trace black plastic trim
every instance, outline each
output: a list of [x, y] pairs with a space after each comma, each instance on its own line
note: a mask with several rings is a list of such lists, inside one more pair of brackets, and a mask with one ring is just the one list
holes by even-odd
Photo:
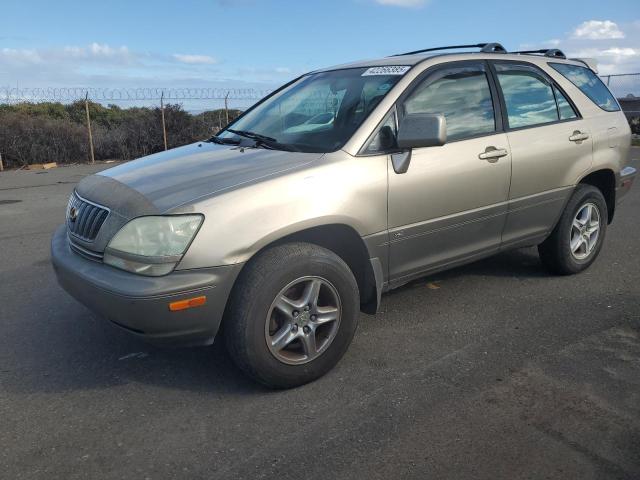
[[553, 48], [551, 49], [527, 50], [522, 51], [508, 52], [515, 54], [540, 54], [544, 56], [549, 57], [563, 59], [567, 58], [563, 51], [559, 49]]

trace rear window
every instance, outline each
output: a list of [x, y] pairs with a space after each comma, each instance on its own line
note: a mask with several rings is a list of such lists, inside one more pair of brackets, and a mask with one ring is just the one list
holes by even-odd
[[615, 98], [596, 74], [591, 70], [585, 67], [567, 64], [555, 63], [550, 63], [550, 66], [560, 73], [577, 87], [591, 100], [603, 110], [611, 112], [621, 110]]

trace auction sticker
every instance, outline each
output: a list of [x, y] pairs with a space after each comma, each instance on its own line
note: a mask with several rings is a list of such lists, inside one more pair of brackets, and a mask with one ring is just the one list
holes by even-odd
[[408, 66], [381, 66], [379, 67], [372, 67], [366, 70], [362, 75], [363, 76], [388, 75], [403, 75], [412, 67]]

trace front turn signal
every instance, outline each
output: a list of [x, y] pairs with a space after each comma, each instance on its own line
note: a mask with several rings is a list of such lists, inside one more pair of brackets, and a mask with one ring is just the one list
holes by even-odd
[[203, 306], [206, 302], [206, 296], [201, 296], [192, 298], [173, 302], [169, 303], [169, 311], [179, 311], [194, 307]]

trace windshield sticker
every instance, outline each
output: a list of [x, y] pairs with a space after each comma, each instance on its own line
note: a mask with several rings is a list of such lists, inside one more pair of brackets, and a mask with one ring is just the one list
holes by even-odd
[[403, 75], [412, 67], [408, 66], [382, 66], [380, 67], [372, 67], [366, 70], [362, 75], [363, 76], [388, 75]]

